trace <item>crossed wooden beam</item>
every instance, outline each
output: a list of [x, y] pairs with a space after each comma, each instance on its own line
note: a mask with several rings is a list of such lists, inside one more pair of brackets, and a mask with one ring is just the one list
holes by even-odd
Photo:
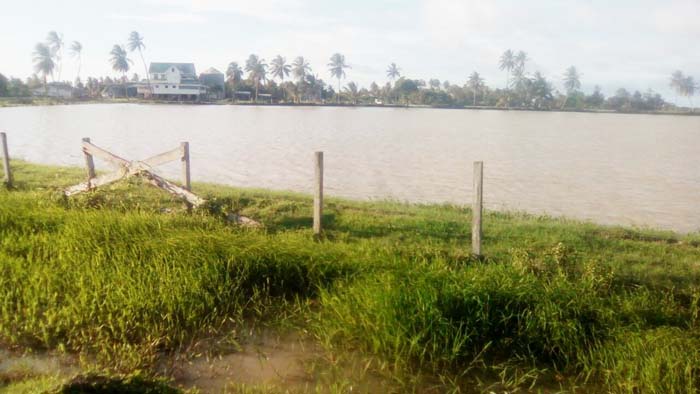
[[[177, 148], [140, 161], [129, 161], [107, 151], [91, 143], [89, 138], [83, 138], [82, 147], [85, 157], [88, 174], [88, 181], [66, 188], [63, 194], [70, 196], [89, 191], [101, 186], [107, 185], [129, 177], [138, 176], [142, 177], [155, 186], [168, 192], [186, 201], [187, 204], [193, 207], [197, 207], [206, 201], [191, 192], [189, 146], [188, 142], [184, 142]], [[152, 169], [156, 166], [180, 159], [182, 163], [182, 179], [184, 187], [179, 186], [153, 173]], [[115, 168], [114, 172], [97, 177], [95, 173], [93, 156], [99, 157]]]

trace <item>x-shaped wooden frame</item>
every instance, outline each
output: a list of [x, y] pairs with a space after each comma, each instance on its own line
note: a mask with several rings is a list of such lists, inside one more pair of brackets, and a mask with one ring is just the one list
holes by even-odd
[[[157, 155], [141, 161], [129, 161], [111, 153], [91, 143], [89, 138], [84, 138], [82, 145], [88, 171], [88, 181], [67, 188], [63, 193], [67, 196], [71, 196], [133, 176], [140, 176], [146, 179], [152, 184], [184, 200], [194, 208], [200, 205], [206, 201], [190, 191], [189, 148], [188, 142], [183, 142], [179, 148]], [[174, 184], [152, 172], [153, 167], [176, 160], [181, 160], [183, 164], [183, 187]], [[115, 168], [114, 172], [97, 177], [94, 169], [93, 156], [99, 157]]]

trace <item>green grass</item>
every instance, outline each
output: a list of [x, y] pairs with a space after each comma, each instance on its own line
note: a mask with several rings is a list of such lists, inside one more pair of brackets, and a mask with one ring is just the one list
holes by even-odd
[[[155, 377], [159, 359], [176, 352], [194, 353], [203, 339], [222, 337], [238, 340], [241, 332], [260, 324], [299, 331], [323, 345], [325, 372], [311, 373], [319, 392], [371, 391], [466, 392], [531, 390], [545, 392], [700, 393], [700, 235], [615, 227], [516, 213], [486, 212], [484, 220], [484, 260], [470, 257], [470, 209], [452, 205], [412, 205], [393, 202], [356, 202], [329, 198], [325, 211], [326, 234], [316, 241], [310, 231], [311, 198], [303, 195], [195, 183], [194, 190], [210, 199], [206, 207], [188, 214], [179, 202], [136, 180], [67, 200], [60, 197], [59, 189], [81, 180], [84, 170], [14, 162], [16, 188], [0, 192], [0, 344], [27, 349], [64, 351], [77, 354], [110, 374], [142, 372]], [[238, 228], [223, 218], [233, 210], [265, 223], [262, 230]]]

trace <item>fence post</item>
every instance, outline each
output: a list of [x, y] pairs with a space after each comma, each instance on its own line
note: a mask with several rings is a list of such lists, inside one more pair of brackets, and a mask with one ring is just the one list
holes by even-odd
[[474, 201], [472, 211], [472, 254], [478, 257], [482, 256], [481, 255], [482, 225], [483, 185], [483, 162], [479, 161], [474, 163], [474, 180], [473, 178], [474, 185], [473, 189], [474, 195]]
[[189, 142], [181, 142], [182, 158], [182, 182], [183, 186], [186, 190], [191, 191], [191, 180], [190, 167], [190, 163]]
[[7, 142], [6, 132], [0, 132], [0, 142], [2, 146], [2, 150], [4, 171], [4, 183], [9, 187], [13, 187], [13, 182], [12, 171], [10, 165], [10, 160]]
[[313, 219], [313, 230], [315, 235], [320, 235], [322, 228], [323, 200], [323, 152], [315, 152], [315, 189], [314, 196]]
[[[84, 149], [83, 150], [85, 158], [86, 167], [87, 167], [88, 182], [92, 179], [96, 177], [93, 156]], [[90, 138], [85, 137], [87, 138], [82, 138], [82, 142], [90, 143]]]

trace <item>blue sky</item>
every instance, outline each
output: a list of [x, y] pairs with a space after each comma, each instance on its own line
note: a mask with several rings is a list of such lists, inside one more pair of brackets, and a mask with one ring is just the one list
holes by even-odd
[[[3, 21], [0, 25], [1, 73], [26, 78], [32, 71], [31, 49], [52, 29], [63, 33], [66, 43], [76, 40], [83, 44], [83, 75], [113, 75], [107, 60], [112, 44], [125, 42], [130, 31], [137, 30], [146, 38], [146, 61], [194, 62], [199, 71], [213, 66], [223, 71], [230, 61], [244, 62], [251, 52], [268, 60], [280, 53], [290, 61], [296, 56], [303, 55], [311, 61], [314, 73], [330, 81], [326, 66], [331, 53], [342, 52], [352, 67], [347, 78], [366, 86], [373, 81], [384, 84], [386, 65], [395, 61], [407, 77], [421, 79], [436, 78], [462, 84], [473, 70], [479, 71], [491, 86], [503, 86], [506, 77], [497, 67], [499, 55], [506, 49], [523, 50], [530, 55], [529, 72], [541, 71], [561, 89], [561, 75], [568, 66], [575, 65], [582, 72], [583, 89], [589, 91], [597, 84], [611, 95], [619, 86], [643, 91], [651, 87], [672, 101], [676, 96], [667, 88], [671, 71], [680, 69], [700, 80], [700, 0], [528, 0], [405, 0], [251, 0], [122, 0], [118, 2], [67, 0], [2, 0]], [[74, 79], [78, 68], [66, 54], [61, 79]], [[133, 56], [135, 73], [143, 74], [143, 67], [138, 56]]]

